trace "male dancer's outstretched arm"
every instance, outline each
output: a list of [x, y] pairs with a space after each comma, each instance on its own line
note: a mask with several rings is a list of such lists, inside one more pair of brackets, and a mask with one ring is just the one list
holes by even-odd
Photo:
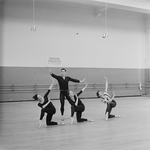
[[[85, 82], [86, 78], [85, 78], [81, 80], [74, 79], [70, 77], [69, 76], [69, 81], [83, 83], [81, 82]], [[53, 71], [50, 69], [49, 68], [49, 72], [52, 77], [56, 79], [58, 79], [58, 76], [51, 72]]]

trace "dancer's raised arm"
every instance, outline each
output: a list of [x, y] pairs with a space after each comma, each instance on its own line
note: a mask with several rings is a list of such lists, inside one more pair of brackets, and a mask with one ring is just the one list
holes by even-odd
[[104, 76], [105, 80], [105, 91], [107, 94], [108, 88], [108, 79], [105, 77]]

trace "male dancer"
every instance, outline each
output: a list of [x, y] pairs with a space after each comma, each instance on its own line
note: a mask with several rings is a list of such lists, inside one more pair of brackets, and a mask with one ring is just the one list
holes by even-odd
[[85, 81], [85, 87], [83, 87], [75, 96], [74, 93], [71, 91], [69, 91], [69, 95], [74, 102], [75, 104], [75, 106], [72, 105], [71, 108], [72, 111], [71, 116], [71, 124], [73, 124], [74, 118], [73, 119], [74, 113], [75, 112], [76, 112], [76, 116], [77, 122], [81, 122], [90, 121], [91, 122], [95, 120], [90, 119], [82, 118], [82, 112], [84, 112], [85, 108], [85, 106], [79, 97], [79, 95], [83, 93], [86, 88], [87, 88], [88, 85]]
[[107, 107], [105, 113], [105, 119], [107, 122], [108, 118], [119, 117], [121, 116], [118, 116], [110, 114], [112, 110], [112, 108], [116, 107], [117, 104], [115, 100], [114, 101], [115, 95], [114, 91], [113, 94], [112, 98], [108, 93], [107, 91], [108, 89], [108, 81], [106, 77], [104, 77], [106, 81], [105, 86], [105, 90], [103, 94], [101, 91], [99, 91], [96, 93], [98, 98], [99, 98], [103, 99], [101, 100], [102, 102], [107, 104]]
[[65, 97], [71, 105], [75, 105], [74, 103], [69, 96], [69, 85], [68, 87], [69, 81], [73, 82], [80, 83], [85, 81], [85, 79], [81, 80], [74, 79], [70, 77], [66, 76], [66, 70], [67, 69], [63, 68], [61, 70], [61, 76], [56, 75], [52, 73], [51, 69], [49, 69], [49, 71], [50, 75], [58, 81], [60, 90], [60, 102], [61, 106], [60, 108], [62, 117], [61, 120], [63, 125], [64, 123], [64, 111]]
[[40, 119], [39, 122], [39, 128], [40, 128], [42, 124], [42, 120], [45, 114], [46, 113], [47, 113], [46, 120], [46, 122], [47, 126], [52, 125], [56, 125], [59, 123], [51, 121], [53, 116], [56, 112], [55, 106], [52, 104], [51, 100], [48, 100], [48, 96], [51, 90], [54, 83], [54, 79], [52, 79], [53, 81], [48, 90], [44, 96], [43, 98], [41, 95], [37, 94], [33, 96], [33, 100], [34, 99], [39, 101], [38, 105], [41, 109]]

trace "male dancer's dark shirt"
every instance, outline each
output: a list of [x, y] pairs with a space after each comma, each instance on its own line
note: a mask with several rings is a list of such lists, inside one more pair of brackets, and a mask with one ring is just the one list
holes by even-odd
[[59, 83], [60, 91], [68, 91], [69, 89], [68, 85], [69, 81], [75, 82], [78, 83], [80, 82], [80, 80], [74, 79], [70, 77], [66, 76], [65, 79], [61, 76], [58, 76], [52, 73], [51, 76], [56, 79], [57, 79], [58, 83]]

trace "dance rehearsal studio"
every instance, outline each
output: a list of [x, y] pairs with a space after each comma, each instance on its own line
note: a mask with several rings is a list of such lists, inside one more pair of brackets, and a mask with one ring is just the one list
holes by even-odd
[[0, 0], [0, 150], [150, 150], [150, 0]]

